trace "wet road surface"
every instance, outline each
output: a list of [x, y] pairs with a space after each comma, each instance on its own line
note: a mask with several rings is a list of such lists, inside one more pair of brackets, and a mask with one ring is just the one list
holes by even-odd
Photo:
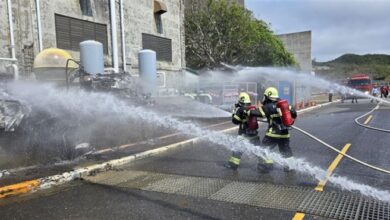
[[[314, 194], [318, 181], [306, 174], [297, 172], [286, 173], [278, 166], [269, 174], [259, 173], [256, 168], [257, 159], [250, 155], [243, 155], [241, 167], [236, 172], [222, 167], [231, 152], [222, 146], [202, 142], [191, 146], [171, 151], [132, 163], [122, 169], [99, 174], [83, 180], [76, 181], [53, 189], [19, 197], [3, 199], [0, 203], [0, 211], [5, 219], [72, 219], [76, 218], [87, 219], [237, 219], [292, 219], [302, 205], [293, 203], [302, 192]], [[350, 143], [347, 153], [364, 161], [388, 169], [390, 168], [389, 134], [360, 127], [354, 122], [355, 118], [371, 110], [376, 104], [372, 104], [367, 100], [359, 100], [360, 104], [337, 103], [302, 115], [295, 125], [311, 133], [340, 150]], [[326, 170], [339, 154], [330, 150], [293, 129], [292, 134], [291, 145], [295, 157], [302, 158]], [[388, 174], [383, 174], [342, 158], [332, 172], [355, 181], [385, 190], [390, 190], [390, 178]], [[373, 113], [369, 125], [390, 129], [389, 108], [383, 107]], [[350, 196], [349, 192], [342, 191], [330, 183], [326, 183], [323, 188], [323, 194], [327, 196], [342, 194]], [[306, 214], [303, 219], [321, 219], [328, 215], [314, 215]], [[390, 216], [388, 212], [381, 215], [383, 220]], [[380, 219], [380, 216], [372, 217], [363, 219]], [[264, 126], [261, 126], [260, 133], [264, 134]], [[359, 196], [357, 192], [351, 195]], [[364, 216], [362, 211], [359, 216]], [[188, 192], [187, 186], [191, 186]]]

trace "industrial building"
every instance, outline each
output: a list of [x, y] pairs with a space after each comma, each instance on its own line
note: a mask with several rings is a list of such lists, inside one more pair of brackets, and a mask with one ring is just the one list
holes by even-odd
[[79, 43], [85, 40], [95, 40], [102, 43], [104, 48], [104, 63], [106, 68], [111, 68], [116, 72], [124, 70], [133, 74], [138, 74], [138, 52], [143, 49], [151, 49], [157, 52], [157, 68], [163, 83], [175, 80], [169, 80], [185, 67], [184, 36], [183, 24], [184, 16], [184, 2], [175, 0], [133, 0], [129, 1], [117, 0], [70, 0], [66, 1], [54, 0], [7, 0], [0, 2], [0, 25], [1, 29], [0, 36], [0, 72], [17, 73], [22, 77], [29, 76], [33, 71], [34, 58], [44, 49], [55, 47], [66, 50], [77, 60], [79, 59]]

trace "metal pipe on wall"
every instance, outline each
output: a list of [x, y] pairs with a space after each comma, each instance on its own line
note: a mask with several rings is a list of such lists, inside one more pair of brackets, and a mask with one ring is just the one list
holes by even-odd
[[124, 15], [123, 4], [123, 0], [120, 0], [120, 18], [121, 32], [122, 48], [123, 70], [124, 71], [126, 71], [126, 49], [125, 38], [124, 21]]
[[11, 0], [8, 0], [8, 13], [9, 25], [10, 35], [10, 39], [11, 55], [12, 59], [14, 59], [16, 60], [15, 46], [14, 39], [13, 20], [12, 9]]
[[[17, 61], [16, 56], [15, 47], [14, 36], [13, 23], [12, 4], [11, 0], [7, 0], [8, 14], [9, 27], [10, 35], [10, 42], [11, 54], [11, 58], [0, 58], [1, 61], [8, 61], [15, 62]], [[19, 77], [19, 74], [18, 67], [16, 64], [12, 64], [11, 67], [13, 68], [14, 78], [16, 81]]]
[[116, 18], [116, 7], [115, 0], [110, 0], [110, 10], [111, 28], [111, 32], [112, 50], [113, 68], [115, 73], [119, 72], [118, 71], [118, 52], [117, 37]]
[[36, 13], [37, 21], [38, 35], [39, 47], [39, 51], [40, 53], [43, 49], [42, 36], [41, 22], [40, 7], [40, 0], [36, 0]]

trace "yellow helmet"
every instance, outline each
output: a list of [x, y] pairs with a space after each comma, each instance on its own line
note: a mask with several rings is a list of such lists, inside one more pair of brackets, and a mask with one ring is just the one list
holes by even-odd
[[251, 103], [250, 96], [245, 92], [241, 92], [239, 95], [239, 97], [238, 102], [246, 104], [250, 104]]
[[276, 88], [272, 87], [268, 87], [264, 92], [264, 96], [267, 96], [269, 99], [274, 100], [278, 99], [279, 98], [278, 91]]

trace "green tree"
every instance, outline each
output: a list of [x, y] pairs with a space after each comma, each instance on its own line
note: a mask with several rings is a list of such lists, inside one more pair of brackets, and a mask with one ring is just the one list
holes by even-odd
[[210, 0], [205, 4], [194, 5], [186, 14], [185, 22], [186, 58], [188, 67], [197, 69], [206, 67], [211, 68], [219, 67], [223, 63], [234, 65], [263, 66], [284, 66], [291, 65], [295, 63], [293, 56], [285, 49], [282, 43], [272, 32], [266, 23], [260, 20], [254, 19], [252, 12], [236, 4], [232, 4], [228, 3], [224, 0]]

